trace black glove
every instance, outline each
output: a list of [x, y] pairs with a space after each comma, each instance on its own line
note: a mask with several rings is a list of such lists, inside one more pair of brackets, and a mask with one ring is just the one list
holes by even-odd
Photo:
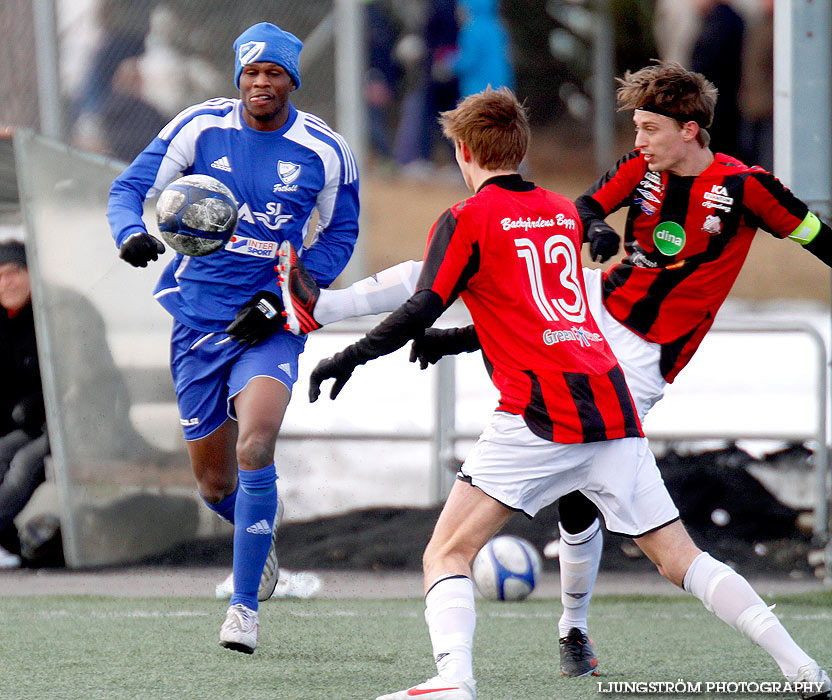
[[334, 400], [351, 376], [354, 369], [361, 363], [352, 351], [354, 346], [349, 347], [333, 356], [320, 361], [310, 375], [309, 386], [309, 402], [315, 402], [320, 395], [320, 386], [323, 381], [331, 378], [335, 379], [330, 394], [330, 399]]
[[135, 267], [146, 267], [148, 262], [157, 260], [159, 255], [165, 252], [165, 247], [162, 242], [150, 234], [144, 232], [131, 235], [126, 239], [119, 249], [119, 257]]
[[462, 328], [440, 329], [430, 328], [426, 329], [424, 336], [414, 339], [411, 346], [410, 362], [418, 361], [422, 370], [426, 369], [429, 364], [434, 364], [444, 356], [470, 352], [481, 349], [478, 337], [474, 325]]
[[620, 237], [616, 231], [603, 220], [593, 220], [585, 230], [584, 234], [585, 240], [589, 242], [590, 246], [590, 257], [593, 261], [603, 263], [618, 253], [620, 244]]
[[283, 326], [283, 305], [280, 296], [275, 293], [261, 290], [250, 299], [237, 313], [233, 322], [226, 328], [226, 332], [236, 341], [245, 345], [253, 345], [266, 339]]
[[31, 437], [37, 437], [43, 432], [45, 420], [45, 411], [42, 394], [38, 393], [26, 395], [14, 407], [11, 414], [12, 420]]
[[316, 401], [320, 394], [320, 384], [331, 377], [336, 380], [330, 394], [331, 400], [335, 398], [349, 379], [355, 367], [392, 352], [402, 347], [411, 340], [422, 336], [426, 327], [431, 326], [439, 317], [444, 309], [444, 301], [435, 291], [425, 289], [418, 291], [406, 302], [392, 313], [362, 338], [335, 355], [320, 362], [310, 376], [309, 397], [311, 402]]

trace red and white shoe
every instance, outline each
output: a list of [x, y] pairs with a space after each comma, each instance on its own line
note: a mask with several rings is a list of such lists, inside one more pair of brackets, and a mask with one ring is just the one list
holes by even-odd
[[426, 700], [476, 700], [476, 682], [472, 677], [460, 682], [451, 682], [439, 676], [435, 676], [421, 684], [395, 693], [378, 696], [375, 700], [412, 700], [417, 697]]
[[281, 243], [278, 253], [279, 264], [275, 268], [278, 273], [279, 284], [284, 308], [285, 329], [296, 335], [306, 334], [321, 327], [319, 323], [315, 321], [313, 313], [320, 294], [320, 288], [301, 260], [292, 244], [287, 240]]

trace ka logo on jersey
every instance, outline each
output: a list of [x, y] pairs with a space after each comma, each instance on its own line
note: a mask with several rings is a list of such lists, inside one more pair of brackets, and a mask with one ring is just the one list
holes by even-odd
[[241, 45], [238, 51], [239, 61], [244, 66], [256, 60], [262, 53], [265, 49], [266, 45], [265, 42], [259, 41], [251, 41]]
[[678, 254], [684, 247], [686, 238], [684, 229], [678, 223], [670, 221], [661, 223], [654, 229], [653, 236], [654, 245], [659, 252], [666, 256], [672, 257]]
[[299, 177], [301, 170], [301, 166], [290, 162], [278, 161], [277, 168], [278, 175], [281, 181], [286, 185], [290, 185]]

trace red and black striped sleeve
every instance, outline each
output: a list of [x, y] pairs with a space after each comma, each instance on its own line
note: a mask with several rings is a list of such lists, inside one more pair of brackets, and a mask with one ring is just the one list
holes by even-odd
[[416, 289], [431, 289], [441, 297], [446, 309], [466, 287], [472, 276], [479, 270], [480, 260], [479, 244], [475, 237], [466, 235], [471, 228], [470, 221], [467, 228], [464, 223], [460, 227], [460, 215], [465, 206], [465, 202], [461, 202], [442, 214], [434, 225], [430, 233], [419, 279]]
[[621, 159], [606, 173], [586, 190], [576, 201], [576, 206], [585, 227], [594, 219], [603, 218], [622, 207], [631, 204], [632, 193], [646, 172], [646, 163], [638, 151], [632, 151]]
[[780, 238], [784, 238], [797, 234], [809, 219], [815, 222], [818, 228], [809, 242], [802, 242], [805, 248], [828, 266], [832, 266], [832, 228], [811, 212], [806, 204], [798, 198], [773, 175], [765, 171], [753, 171], [745, 181], [744, 205], [756, 218], [763, 229]]

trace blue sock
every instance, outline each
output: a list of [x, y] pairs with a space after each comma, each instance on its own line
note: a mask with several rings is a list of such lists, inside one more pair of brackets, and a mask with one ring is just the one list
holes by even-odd
[[234, 592], [229, 605], [241, 603], [253, 610], [258, 610], [257, 592], [272, 538], [272, 529], [277, 507], [276, 471], [273, 463], [268, 466], [257, 470], [238, 470], [239, 491], [237, 496], [234, 516], [235, 526], [233, 541], [233, 562]]
[[207, 507], [219, 515], [223, 519], [233, 524], [234, 522], [234, 514], [238, 490], [239, 490], [239, 482], [238, 485], [232, 493], [221, 501], [215, 504], [208, 503], [204, 498], [203, 500]]

